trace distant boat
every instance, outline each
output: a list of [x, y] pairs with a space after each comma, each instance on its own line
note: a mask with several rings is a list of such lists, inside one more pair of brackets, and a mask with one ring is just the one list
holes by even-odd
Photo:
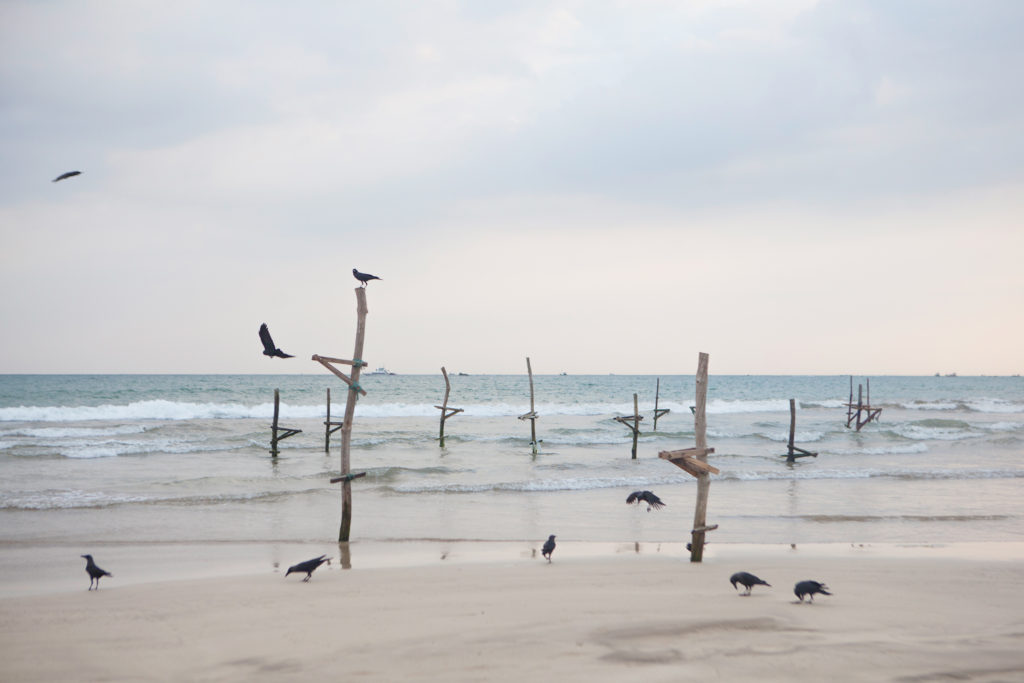
[[369, 375], [394, 375], [397, 373], [392, 372], [385, 368], [382, 366], [366, 373]]
[[567, 376], [567, 373], [565, 372], [561, 372], [559, 376]]

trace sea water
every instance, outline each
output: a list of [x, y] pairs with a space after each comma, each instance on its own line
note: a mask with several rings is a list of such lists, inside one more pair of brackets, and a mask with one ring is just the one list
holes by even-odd
[[[337, 378], [317, 375], [0, 375], [0, 548], [95, 547], [99, 544], [320, 543], [338, 539], [341, 488], [328, 482], [340, 473], [339, 432], [325, 453], [326, 390], [332, 389], [331, 420], [341, 420], [348, 391]], [[367, 474], [353, 482], [353, 541], [539, 541], [554, 533], [563, 542], [685, 543], [692, 527], [696, 488], [694, 478], [658, 456], [658, 452], [694, 446], [693, 376], [534, 376], [538, 453], [532, 451], [529, 422], [517, 419], [530, 410], [527, 376], [453, 375], [449, 406], [464, 409], [446, 422], [444, 447], [437, 441], [444, 383], [440, 375], [363, 375], [352, 435], [351, 470]], [[708, 383], [707, 438], [718, 475], [713, 476], [706, 519], [720, 528], [708, 535], [708, 543], [923, 543], [1024, 540], [1024, 381], [1019, 377], [871, 377], [870, 397], [881, 418], [858, 430], [846, 426], [851, 377], [841, 376], [711, 376]], [[303, 431], [281, 443], [278, 458], [268, 453], [274, 389], [281, 391], [280, 425]], [[795, 445], [819, 455], [786, 463], [790, 397], [797, 400]], [[635, 393], [643, 416], [636, 460], [630, 430], [613, 418], [632, 414]], [[629, 492], [652, 489], [667, 505], [659, 511], [625, 504]], [[660, 380], [659, 407], [671, 410], [653, 426], [655, 388]], [[852, 378], [855, 399], [866, 379]]]

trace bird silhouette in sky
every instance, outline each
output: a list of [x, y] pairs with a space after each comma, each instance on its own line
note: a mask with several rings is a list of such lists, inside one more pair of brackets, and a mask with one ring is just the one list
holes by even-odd
[[370, 280], [378, 280], [383, 279], [373, 275], [359, 272], [356, 268], [353, 268], [353, 274], [355, 278], [361, 282], [364, 288]]
[[270, 357], [290, 358], [295, 357], [285, 353], [280, 349], [276, 347], [271, 337], [267, 324], [263, 323], [259, 330], [259, 337], [264, 347], [263, 354]]
[[53, 179], [51, 182], [56, 182], [79, 175], [82, 173], [76, 170], [77, 171], [72, 171], [66, 172]]
[[626, 499], [627, 504], [635, 503], [639, 505], [641, 501], [648, 503], [648, 513], [652, 508], [659, 509], [666, 505], [651, 491], [643, 490], [645, 491], [633, 491]]

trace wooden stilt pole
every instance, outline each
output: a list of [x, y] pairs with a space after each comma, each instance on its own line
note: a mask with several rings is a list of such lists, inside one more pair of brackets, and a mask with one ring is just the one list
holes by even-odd
[[659, 418], [670, 412], [670, 409], [662, 409], [658, 408], [660, 392], [660, 378], [658, 378], [656, 384], [656, 394], [653, 421], [653, 431], [656, 431], [657, 427], [657, 422]]
[[[313, 355], [312, 360], [320, 363], [348, 385], [345, 413], [341, 425], [341, 475], [338, 479], [342, 484], [341, 492], [342, 504], [341, 522], [339, 532], [339, 543], [348, 543], [350, 535], [352, 514], [352, 497], [351, 480], [356, 477], [351, 475], [350, 457], [351, 434], [355, 407], [360, 394], [366, 394], [359, 383], [361, 368], [367, 364], [362, 359], [364, 343], [366, 317], [368, 312], [364, 287], [355, 288], [357, 304], [357, 327], [353, 358], [349, 360]], [[351, 373], [346, 375], [331, 364], [340, 363], [351, 365]]]
[[[355, 291], [357, 300], [357, 329], [353, 355], [351, 378], [341, 430], [342, 439], [341, 450], [341, 475], [350, 474], [350, 456], [351, 434], [355, 408], [358, 398], [359, 378], [361, 372], [364, 341], [366, 316], [368, 312], [364, 287], [356, 287]], [[339, 535], [339, 542], [349, 542], [352, 514], [352, 496], [351, 479], [342, 482], [342, 514]]]
[[331, 393], [330, 388], [327, 388], [326, 405], [327, 403], [327, 413], [325, 423], [325, 453], [329, 453], [329, 443], [331, 434], [332, 434], [340, 430], [343, 423], [331, 420]]
[[534, 386], [532, 374], [532, 368], [529, 357], [526, 358], [528, 371], [530, 391], [530, 411], [524, 415], [520, 415], [518, 419], [523, 420], [529, 419], [531, 426], [531, 442], [532, 452], [535, 456], [538, 452], [538, 441], [536, 435], [535, 423], [538, 418], [535, 408]]
[[279, 454], [278, 445], [278, 431], [279, 409], [279, 390], [275, 388], [274, 395], [274, 405], [272, 423], [271, 449], [270, 452], [275, 459]]
[[790, 411], [790, 426], [788, 444], [787, 463], [793, 463], [798, 457], [817, 457], [817, 453], [810, 452], [806, 450], [796, 447], [794, 442], [795, 436], [796, 408], [796, 403], [794, 398], [789, 399]]
[[[707, 465], [706, 416], [706, 406], [709, 357], [707, 353], [700, 352], [696, 380], [695, 427], [695, 444], [698, 454], [695, 459]], [[691, 545], [691, 562], [701, 562], [707, 528], [706, 521], [707, 504], [710, 485], [710, 474], [704, 470], [697, 478], [697, 495]]]
[[448, 408], [448, 402], [450, 391], [450, 382], [445, 367], [442, 366], [441, 370], [444, 378], [446, 387], [443, 402], [440, 406], [434, 405], [441, 410], [439, 440], [440, 447], [444, 448], [444, 437], [445, 423], [448, 418], [464, 410], [460, 408]]
[[303, 430], [281, 427], [279, 425], [279, 390], [275, 388], [274, 397], [274, 410], [271, 428], [272, 432], [271, 441], [271, 448], [270, 452], [273, 458], [277, 457], [279, 453], [278, 442], [297, 434]]
[[631, 429], [633, 438], [632, 445], [632, 459], [637, 459], [637, 447], [638, 437], [640, 432], [639, 427], [639, 422], [645, 418], [638, 413], [638, 396], [635, 392], [633, 396], [634, 402], [634, 414], [630, 417], [619, 416], [613, 419], [625, 425]]

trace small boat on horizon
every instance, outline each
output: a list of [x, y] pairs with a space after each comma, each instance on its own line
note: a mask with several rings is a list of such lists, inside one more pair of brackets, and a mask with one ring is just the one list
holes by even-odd
[[365, 374], [372, 375], [395, 375], [396, 373], [389, 371], [385, 366], [381, 366], [371, 371], [369, 371]]

